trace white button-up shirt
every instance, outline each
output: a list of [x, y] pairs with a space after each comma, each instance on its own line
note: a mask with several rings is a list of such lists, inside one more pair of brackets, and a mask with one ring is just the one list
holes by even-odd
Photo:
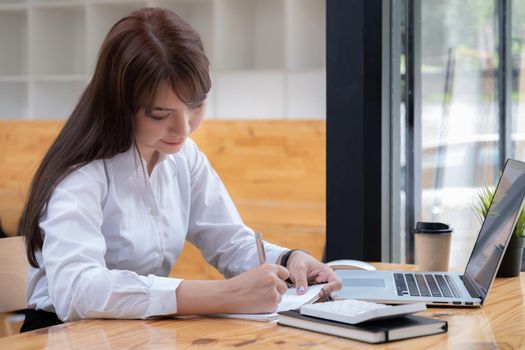
[[[69, 321], [84, 318], [146, 318], [152, 316], [177, 313], [176, 290], [182, 280], [167, 277], [182, 249], [186, 239], [200, 249], [205, 259], [228, 278], [258, 265], [254, 235], [252, 230], [244, 225], [226, 189], [204, 155], [189, 138], [180, 152], [162, 158], [148, 177], [145, 162], [137, 156], [133, 148], [110, 159], [94, 161], [72, 172], [55, 188], [40, 222], [44, 241], [42, 250], [36, 254], [40, 268], [29, 268], [28, 307], [57, 313], [60, 320]], [[266, 242], [265, 246], [267, 262], [275, 263], [278, 257], [286, 249]]]

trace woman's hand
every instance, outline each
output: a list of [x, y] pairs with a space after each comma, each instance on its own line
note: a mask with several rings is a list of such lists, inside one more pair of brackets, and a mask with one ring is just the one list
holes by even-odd
[[296, 251], [292, 252], [288, 260], [287, 265], [290, 274], [290, 278], [294, 285], [297, 291], [297, 294], [301, 295], [305, 293], [309, 284], [329, 282], [324, 286], [320, 294], [321, 297], [329, 297], [331, 292], [342, 289], [341, 282], [332, 269], [328, 266], [319, 261], [310, 255], [297, 249]]
[[233, 278], [224, 281], [227, 285], [226, 291], [232, 303], [228, 308], [228, 312], [235, 313], [266, 313], [275, 312], [277, 307], [288, 288], [284, 281], [289, 278], [289, 273], [287, 269], [279, 265], [271, 264], [263, 264], [241, 274]]

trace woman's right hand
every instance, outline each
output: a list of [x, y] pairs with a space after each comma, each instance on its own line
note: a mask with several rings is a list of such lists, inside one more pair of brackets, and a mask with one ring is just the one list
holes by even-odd
[[284, 281], [289, 278], [289, 271], [285, 268], [279, 265], [271, 264], [263, 264], [230, 279], [223, 281], [226, 285], [225, 291], [228, 293], [227, 297], [229, 301], [227, 308], [229, 313], [268, 313], [275, 312], [277, 307], [288, 288]]

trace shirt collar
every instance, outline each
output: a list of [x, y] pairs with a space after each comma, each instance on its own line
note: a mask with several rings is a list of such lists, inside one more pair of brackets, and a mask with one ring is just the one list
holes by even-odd
[[[112, 165], [113, 171], [120, 181], [125, 181], [132, 175], [138, 172], [142, 173], [147, 171], [147, 164], [145, 160], [140, 155], [134, 144], [129, 150], [118, 154], [113, 157], [110, 161]], [[168, 158], [168, 154], [160, 153], [159, 158], [155, 167], [157, 167]]]

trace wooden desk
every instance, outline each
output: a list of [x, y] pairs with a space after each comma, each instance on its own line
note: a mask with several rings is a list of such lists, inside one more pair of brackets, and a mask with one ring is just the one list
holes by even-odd
[[[458, 349], [462, 350], [475, 349], [512, 349], [525, 347], [525, 311], [524, 302], [525, 272], [518, 278], [497, 279], [489, 296], [488, 302], [481, 308], [470, 309], [462, 308], [431, 308], [421, 315], [443, 318], [449, 322], [449, 333], [378, 345], [373, 345], [277, 325], [277, 324], [248, 321], [204, 318], [196, 317], [192, 319], [132, 320], [89, 320], [74, 322], [0, 339], [0, 349], [100, 349], [183, 349], [188, 347], [217, 349], [222, 348], [279, 348], [288, 349], [299, 348], [318, 349], [322, 348], [337, 349]], [[396, 268], [400, 265], [378, 264], [383, 268]]]

